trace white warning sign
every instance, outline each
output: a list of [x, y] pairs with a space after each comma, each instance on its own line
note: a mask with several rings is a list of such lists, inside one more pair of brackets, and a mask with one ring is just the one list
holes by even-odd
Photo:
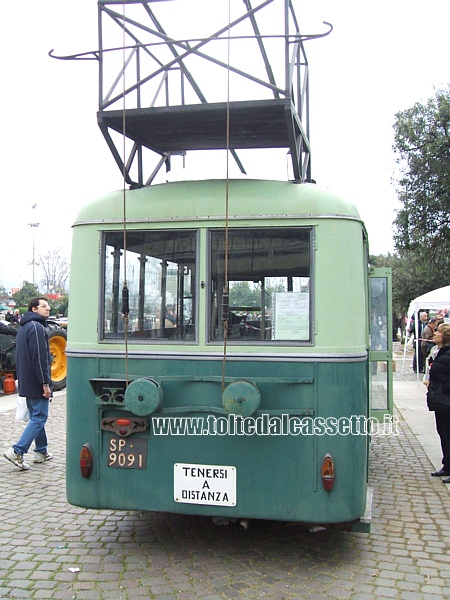
[[190, 464], [182, 463], [176, 463], [174, 466], [174, 501], [184, 503], [223, 506], [236, 506], [236, 469], [234, 466]]

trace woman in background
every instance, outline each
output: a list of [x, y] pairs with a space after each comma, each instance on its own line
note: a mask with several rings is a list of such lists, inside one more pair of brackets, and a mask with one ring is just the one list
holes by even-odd
[[427, 395], [427, 402], [429, 410], [435, 412], [436, 428], [440, 438], [443, 456], [442, 461], [442, 468], [430, 475], [437, 477], [445, 477], [444, 483], [450, 484], [450, 324], [440, 324], [434, 333], [432, 340], [436, 345], [438, 349], [437, 353], [430, 368], [430, 377]]

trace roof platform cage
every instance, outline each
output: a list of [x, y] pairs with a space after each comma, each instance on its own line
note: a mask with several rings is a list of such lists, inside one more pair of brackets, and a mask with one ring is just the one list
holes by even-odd
[[74, 55], [65, 59], [96, 59], [99, 64], [99, 101], [98, 124], [126, 183], [132, 188], [150, 185], [163, 167], [170, 172], [172, 157], [182, 156], [183, 165], [187, 151], [227, 150], [242, 174], [247, 173], [238, 151], [285, 148], [292, 165], [292, 178], [297, 182], [311, 181], [311, 151], [309, 137], [309, 97], [308, 64], [304, 47], [305, 40], [327, 35], [331, 29], [325, 33], [301, 35], [292, 0], [98, 0], [99, 51]]

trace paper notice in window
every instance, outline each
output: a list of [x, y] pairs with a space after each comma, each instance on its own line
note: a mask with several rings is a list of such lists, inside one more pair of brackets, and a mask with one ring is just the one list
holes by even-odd
[[287, 292], [285, 293], [274, 293], [273, 298], [273, 339], [278, 340], [290, 340], [309, 341], [309, 292]]

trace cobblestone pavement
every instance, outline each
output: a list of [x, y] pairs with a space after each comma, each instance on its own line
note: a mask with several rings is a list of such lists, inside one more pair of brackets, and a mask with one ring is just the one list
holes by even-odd
[[[400, 435], [374, 437], [371, 449], [370, 485], [374, 488], [373, 520], [371, 534], [327, 530], [311, 533], [299, 526], [268, 522], [251, 522], [247, 532], [240, 526], [217, 526], [210, 519], [151, 513], [85, 510], [68, 505], [65, 498], [64, 478], [65, 398], [64, 393], [53, 400], [48, 430], [55, 459], [22, 473], [2, 458], [0, 462], [1, 491], [0, 502], [0, 598], [109, 600], [114, 599], [215, 599], [282, 598], [423, 599], [449, 597], [450, 563], [446, 536], [449, 529], [450, 494], [441, 481], [430, 477], [431, 463], [404, 420], [400, 420]], [[2, 449], [17, 437], [22, 426], [14, 422], [14, 410], [9, 410], [2, 417]]]

